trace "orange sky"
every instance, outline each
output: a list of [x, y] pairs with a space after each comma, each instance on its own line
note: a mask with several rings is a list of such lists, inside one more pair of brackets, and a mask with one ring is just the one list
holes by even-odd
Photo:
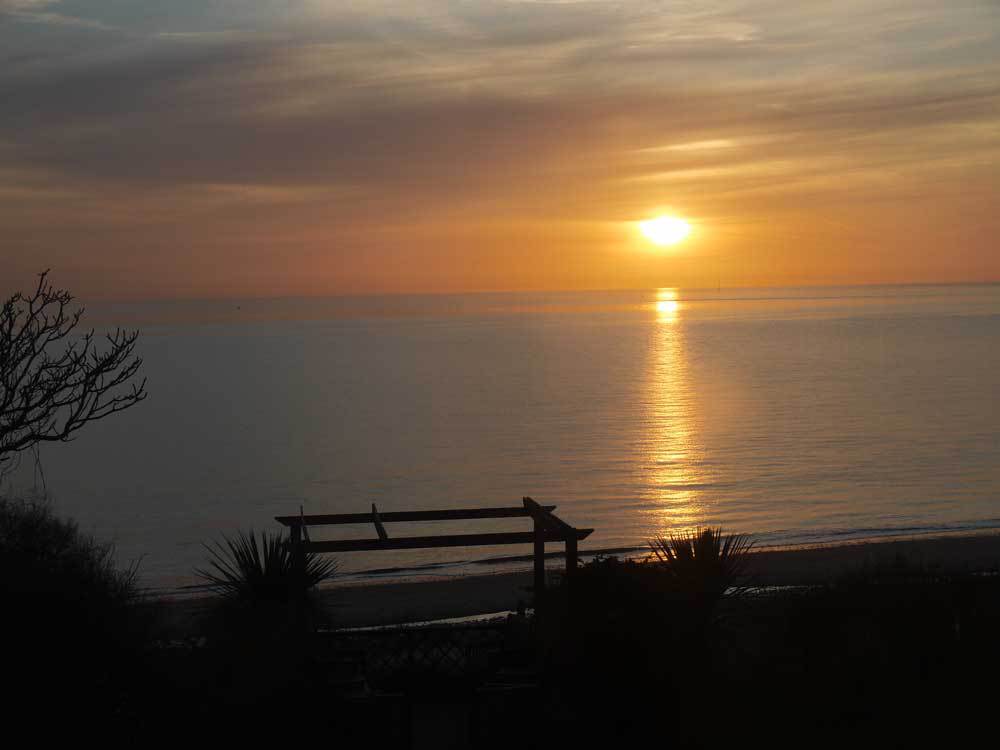
[[[50, 266], [54, 280], [85, 298], [265, 296], [492, 290], [985, 281], [1000, 280], [1000, 6], [991, 2], [602, 2], [412, 0], [408, 2], [291, 2], [277, 12], [272, 3], [114, 3], [95, 0], [0, 0], [0, 279], [13, 291]], [[665, 211], [686, 217], [695, 225], [690, 239], [673, 248], [655, 248], [637, 233], [634, 222]]]

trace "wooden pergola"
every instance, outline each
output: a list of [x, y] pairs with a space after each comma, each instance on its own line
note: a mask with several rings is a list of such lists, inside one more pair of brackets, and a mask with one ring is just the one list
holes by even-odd
[[[522, 544], [534, 544], [534, 591], [541, 592], [545, 585], [545, 543], [565, 543], [565, 563], [568, 576], [577, 566], [579, 541], [589, 536], [594, 529], [576, 529], [554, 515], [555, 505], [542, 506], [528, 497], [523, 497], [523, 506], [482, 508], [379, 512], [373, 502], [371, 513], [283, 516], [278, 516], [274, 519], [289, 529], [290, 539], [296, 551], [319, 553]], [[390, 537], [383, 524], [399, 522], [470, 520], [529, 517], [533, 520], [533, 531], [519, 532], [475, 533], [428, 536]], [[313, 541], [308, 540], [308, 526], [372, 523], [378, 537], [372, 539]]]

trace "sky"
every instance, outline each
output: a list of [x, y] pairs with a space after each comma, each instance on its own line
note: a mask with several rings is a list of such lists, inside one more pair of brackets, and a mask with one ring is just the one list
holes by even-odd
[[[53, 281], [86, 298], [133, 299], [531, 290], [999, 281], [1000, 269], [1000, 2], [848, 0], [813, 2], [493, 0], [172, 0], [0, 0], [0, 292], [30, 286], [36, 273], [51, 267]], [[680, 245], [662, 249], [644, 240], [635, 222], [665, 213], [687, 219], [693, 233]]]

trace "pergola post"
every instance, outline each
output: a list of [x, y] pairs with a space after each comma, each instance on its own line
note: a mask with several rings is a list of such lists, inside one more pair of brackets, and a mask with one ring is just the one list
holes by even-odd
[[545, 587], [545, 529], [539, 518], [533, 518], [534, 532], [534, 552], [533, 556], [534, 576], [534, 587], [535, 605], [537, 606], [540, 598]]
[[578, 564], [578, 546], [576, 536], [567, 536], [565, 544], [565, 566], [567, 581], [571, 578], [573, 573], [576, 569]]
[[295, 571], [299, 572], [304, 570], [304, 552], [302, 541], [302, 537], [304, 526], [300, 523], [294, 523], [289, 526], [289, 539], [293, 566]]

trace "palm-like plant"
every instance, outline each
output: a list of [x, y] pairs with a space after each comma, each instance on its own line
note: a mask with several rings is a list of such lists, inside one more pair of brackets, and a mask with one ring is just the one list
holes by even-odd
[[677, 590], [706, 596], [713, 600], [720, 598], [730, 589], [736, 587], [746, 573], [748, 555], [754, 544], [751, 538], [745, 534], [723, 535], [722, 529], [709, 527], [684, 535], [659, 536], [650, 542], [653, 563], [663, 570], [671, 587]]
[[210, 555], [209, 567], [196, 569], [196, 574], [206, 581], [209, 589], [221, 596], [227, 605], [234, 605], [239, 609], [251, 609], [260, 614], [284, 614], [298, 621], [315, 619], [319, 611], [310, 595], [315, 586], [333, 577], [337, 571], [338, 561], [308, 553], [296, 553], [291, 543], [279, 534], [260, 533], [260, 537], [253, 530], [238, 533], [235, 538], [223, 537], [222, 541], [205, 546]]

